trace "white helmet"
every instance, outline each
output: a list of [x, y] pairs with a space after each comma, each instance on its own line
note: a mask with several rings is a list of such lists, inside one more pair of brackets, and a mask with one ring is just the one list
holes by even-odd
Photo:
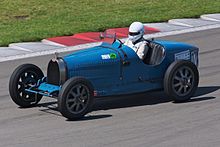
[[129, 30], [129, 35], [128, 33], [129, 40], [133, 41], [131, 42], [134, 43], [143, 37], [144, 33], [144, 25], [140, 22], [134, 22], [130, 25]]

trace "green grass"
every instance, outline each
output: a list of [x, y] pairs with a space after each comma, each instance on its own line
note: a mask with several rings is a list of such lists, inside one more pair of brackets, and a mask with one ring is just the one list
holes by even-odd
[[127, 27], [132, 21], [151, 22], [157, 22], [166, 21], [170, 19], [177, 18], [199, 17], [201, 14], [210, 13], [216, 13], [220, 12], [220, 0], [154, 0], [83, 0], [9, 0], [0, 0], [0, 46], [4, 46], [14, 42], [29, 41], [37, 41], [49, 37], [67, 35], [71, 35], [75, 33], [90, 31], [102, 31], [107, 28], [116, 27]]

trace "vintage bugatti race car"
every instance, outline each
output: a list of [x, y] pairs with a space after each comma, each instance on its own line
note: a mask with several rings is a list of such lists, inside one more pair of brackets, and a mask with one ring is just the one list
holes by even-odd
[[81, 118], [91, 110], [94, 98], [98, 97], [136, 93], [159, 89], [160, 90], [164, 89], [165, 93], [175, 101], [182, 102], [190, 99], [197, 89], [199, 80], [198, 65], [198, 48], [191, 45], [176, 42], [156, 40], [147, 40], [149, 43], [149, 50], [144, 60], [141, 60], [132, 49], [125, 45], [119, 40], [116, 39], [112, 44], [107, 43], [103, 43], [99, 46], [74, 52], [73, 53], [63, 57], [56, 57], [50, 60], [47, 69], [47, 76], [44, 75], [40, 68], [32, 64], [24, 64], [17, 67], [11, 76], [9, 84], [9, 90], [12, 100], [21, 107], [29, 107], [38, 103], [43, 96], [53, 97], [58, 99], [58, 108], [62, 115], [67, 118], [72, 120]]

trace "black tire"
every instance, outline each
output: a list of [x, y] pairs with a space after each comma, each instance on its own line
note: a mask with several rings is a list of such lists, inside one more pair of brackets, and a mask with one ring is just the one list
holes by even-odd
[[94, 90], [92, 84], [87, 80], [83, 78], [79, 77], [74, 77], [76, 78], [72, 78], [66, 81], [62, 87], [60, 92], [59, 93], [58, 102], [58, 106], [59, 110], [62, 115], [70, 120], [76, 120], [81, 118], [85, 115], [91, 110], [93, 103], [94, 99], [93, 92]]
[[38, 80], [44, 77], [43, 73], [40, 68], [32, 64], [24, 64], [17, 67], [12, 74], [10, 78], [9, 85], [9, 93], [13, 101], [18, 105], [23, 108], [30, 107], [35, 105], [41, 100], [42, 96], [40, 95], [35, 96], [35, 94], [31, 94], [26, 92], [25, 89], [30, 87], [30, 85], [32, 85], [36, 84]]
[[172, 98], [176, 102], [182, 102], [187, 101], [192, 97], [196, 90], [198, 86], [199, 80], [199, 73], [197, 68], [196, 65], [189, 61], [183, 60], [177, 60], [170, 65], [167, 70], [164, 77], [164, 90], [166, 94]]

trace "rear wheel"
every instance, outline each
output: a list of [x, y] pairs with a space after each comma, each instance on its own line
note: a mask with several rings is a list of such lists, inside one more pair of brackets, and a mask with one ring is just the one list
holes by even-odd
[[43, 73], [40, 68], [32, 64], [24, 64], [22, 65], [21, 65], [15, 69], [10, 78], [9, 85], [9, 92], [12, 99], [15, 103], [21, 107], [28, 107], [32, 106], [36, 104], [40, 101], [42, 97], [41, 95], [37, 95], [37, 97], [35, 94], [26, 92], [25, 89], [27, 89], [34, 85], [36, 85], [39, 79], [41, 79], [44, 77]]
[[60, 111], [62, 115], [70, 120], [74, 120], [82, 118], [82, 117], [88, 113], [92, 106], [93, 102], [93, 90], [92, 86], [89, 81], [86, 80], [82, 78], [72, 78], [67, 81], [64, 84], [59, 94], [58, 102], [58, 106]]
[[165, 74], [164, 81], [164, 89], [166, 94], [174, 99], [174, 101], [179, 102], [188, 101], [195, 92], [198, 86], [199, 80], [199, 75], [197, 67], [192, 63], [193, 62], [183, 60], [179, 60], [172, 63], [168, 68]]

